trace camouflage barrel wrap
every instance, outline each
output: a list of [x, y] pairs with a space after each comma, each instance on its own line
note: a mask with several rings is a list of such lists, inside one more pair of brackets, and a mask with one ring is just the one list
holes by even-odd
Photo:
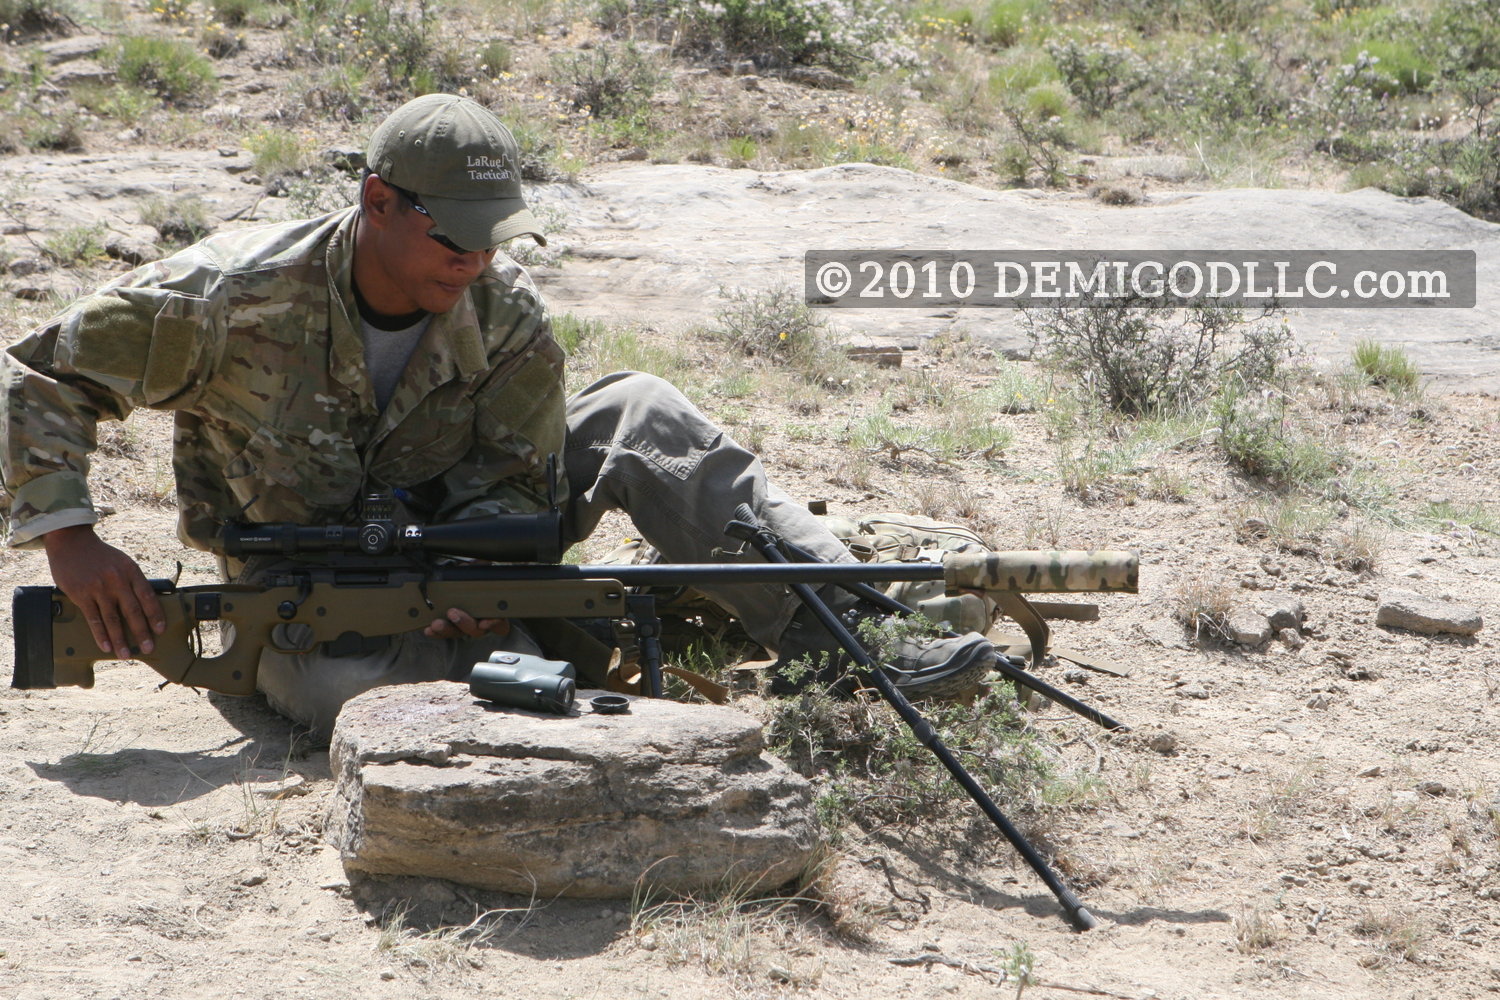
[[946, 588], [949, 594], [972, 590], [1035, 593], [1090, 592], [1137, 592], [1138, 556], [1135, 552], [1111, 550], [1053, 550], [950, 554], [944, 558]]

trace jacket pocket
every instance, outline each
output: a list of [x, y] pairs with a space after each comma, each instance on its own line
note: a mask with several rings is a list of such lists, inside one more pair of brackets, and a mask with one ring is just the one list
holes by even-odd
[[352, 441], [340, 434], [314, 429], [309, 437], [301, 437], [267, 425], [256, 432], [243, 450], [225, 465], [224, 474], [227, 484], [241, 505], [256, 499], [255, 508], [266, 511], [279, 520], [288, 517], [295, 511], [307, 511], [319, 507], [341, 509], [348, 507], [360, 492], [363, 477], [359, 458]]
[[470, 399], [460, 398], [432, 406], [421, 406], [405, 417], [400, 424], [379, 446], [378, 454], [371, 466], [371, 477], [393, 486], [412, 486], [440, 476], [459, 464], [474, 447], [476, 441], [475, 406]]

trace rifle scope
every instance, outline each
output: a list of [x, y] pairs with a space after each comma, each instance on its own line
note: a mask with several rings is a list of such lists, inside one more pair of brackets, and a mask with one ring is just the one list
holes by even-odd
[[324, 553], [355, 553], [374, 557], [417, 552], [500, 562], [559, 562], [561, 555], [561, 518], [557, 510], [531, 514], [503, 513], [432, 526], [373, 519], [358, 525], [305, 526], [293, 523], [226, 524], [221, 535], [226, 556], [242, 559], [254, 555], [292, 555]]

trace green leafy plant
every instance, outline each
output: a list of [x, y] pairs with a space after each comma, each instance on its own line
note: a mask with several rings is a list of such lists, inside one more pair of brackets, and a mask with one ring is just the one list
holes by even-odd
[[65, 266], [85, 265], [102, 259], [105, 255], [103, 240], [106, 229], [103, 224], [68, 227], [46, 238], [41, 247], [46, 256], [58, 264]]
[[179, 247], [198, 242], [212, 231], [206, 207], [201, 199], [194, 195], [172, 197], [166, 196], [151, 196], [141, 202], [139, 208], [141, 222], [156, 229], [164, 244], [170, 247]]
[[747, 137], [738, 137], [729, 139], [726, 145], [729, 155], [736, 163], [745, 164], [755, 159], [758, 153], [758, 146], [754, 139]]
[[1401, 40], [1386, 39], [1360, 42], [1346, 50], [1344, 56], [1346, 63], [1366, 58], [1374, 71], [1365, 77], [1365, 84], [1376, 97], [1401, 93], [1416, 93], [1427, 89], [1434, 81], [1436, 75], [1435, 66], [1419, 53], [1415, 45]]
[[1284, 398], [1228, 391], [1214, 404], [1220, 423], [1219, 444], [1229, 461], [1248, 475], [1259, 478], [1272, 488], [1281, 491], [1323, 491], [1327, 485], [1350, 466], [1350, 458], [1342, 449], [1325, 441], [1300, 424], [1292, 415]]
[[252, 154], [256, 171], [266, 183], [298, 174], [310, 168], [313, 162], [312, 152], [307, 143], [296, 133], [283, 129], [267, 127], [261, 129], [245, 139], [245, 146]]
[[978, 28], [982, 40], [1004, 48], [1014, 46], [1029, 34], [1048, 22], [1050, 12], [1046, 3], [1041, 0], [992, 0], [979, 17]]
[[1014, 983], [1016, 988], [1015, 1000], [1020, 1000], [1028, 986], [1036, 984], [1038, 980], [1035, 974], [1036, 959], [1034, 954], [1025, 942], [1016, 942], [1009, 950], [1001, 955], [1003, 962], [1002, 967], [1006, 972], [1008, 980]]
[[211, 63], [189, 44], [174, 39], [151, 36], [125, 36], [106, 51], [106, 58], [123, 82], [153, 94], [169, 104], [186, 104], [204, 101], [217, 90], [217, 80]]

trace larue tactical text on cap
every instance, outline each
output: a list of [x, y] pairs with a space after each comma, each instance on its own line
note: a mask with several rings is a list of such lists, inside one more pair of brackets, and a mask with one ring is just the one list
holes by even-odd
[[367, 151], [368, 167], [389, 184], [416, 193], [441, 232], [462, 247], [474, 250], [496, 246], [520, 235], [530, 235], [541, 245], [547, 244], [539, 224], [524, 202], [520, 179], [519, 148], [513, 136], [496, 115], [473, 100], [455, 95], [433, 94], [414, 99], [396, 110], [373, 132]]

